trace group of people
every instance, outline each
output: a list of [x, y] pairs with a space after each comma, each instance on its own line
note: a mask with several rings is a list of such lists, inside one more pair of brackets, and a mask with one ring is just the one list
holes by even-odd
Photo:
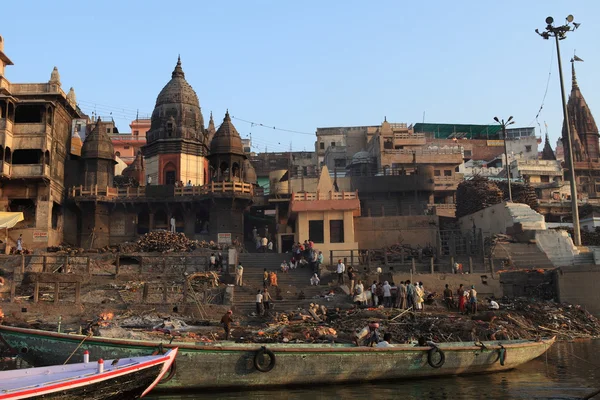
[[[477, 313], [478, 306], [477, 297], [477, 292], [474, 285], [471, 285], [470, 289], [466, 289], [462, 283], [456, 291], [456, 298], [458, 299], [458, 303], [456, 305], [454, 294], [447, 283], [443, 294], [448, 311], [449, 311], [455, 308], [461, 313], [466, 314], [473, 313], [473, 314]], [[494, 300], [488, 297], [488, 310], [498, 310], [501, 306]]]
[[252, 231], [252, 237], [255, 243], [256, 249], [259, 252], [265, 253], [268, 252], [273, 252], [273, 246], [274, 246], [269, 234], [269, 230], [268, 226], [265, 226], [264, 231], [264, 236], [260, 236], [255, 225]]
[[382, 305], [389, 308], [410, 309], [423, 311], [426, 298], [426, 293], [422, 282], [411, 283], [411, 280], [402, 281], [397, 285], [393, 282], [383, 281], [383, 283], [374, 281], [370, 288], [371, 294], [371, 306], [376, 307]]
[[314, 246], [313, 240], [305, 240], [304, 243], [299, 242], [291, 247], [293, 256], [290, 262], [296, 266], [302, 268], [308, 266], [320, 281], [321, 269], [321, 265], [323, 264], [324, 258], [322, 251], [318, 251]]
[[222, 270], [224, 258], [223, 257], [222, 252], [218, 252], [217, 256], [215, 253], [211, 253], [211, 255], [209, 258], [209, 270], [215, 271], [219, 271], [220, 272]]
[[269, 292], [267, 287], [264, 287], [262, 291], [257, 289], [256, 300], [256, 313], [258, 316], [262, 316], [271, 308], [270, 305], [272, 298]]

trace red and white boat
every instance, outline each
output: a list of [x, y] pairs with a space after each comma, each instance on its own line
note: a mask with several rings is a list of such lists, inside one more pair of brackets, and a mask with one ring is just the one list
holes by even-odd
[[99, 400], [136, 399], [144, 396], [150, 392], [163, 378], [169, 372], [167, 379], [174, 374], [174, 363], [178, 348], [173, 348], [164, 354], [93, 362], [86, 362], [74, 364], [12, 370], [0, 372], [0, 400], [35, 399], [59, 399], [63, 400], [74, 399]]

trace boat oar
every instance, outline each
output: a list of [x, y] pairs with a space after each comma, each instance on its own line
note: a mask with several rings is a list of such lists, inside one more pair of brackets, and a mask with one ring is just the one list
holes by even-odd
[[75, 349], [69, 356], [65, 362], [62, 364], [64, 365], [68, 363], [68, 362], [72, 357], [75, 353], [81, 346], [86, 339], [92, 336], [92, 335], [90, 332], [79, 344]]

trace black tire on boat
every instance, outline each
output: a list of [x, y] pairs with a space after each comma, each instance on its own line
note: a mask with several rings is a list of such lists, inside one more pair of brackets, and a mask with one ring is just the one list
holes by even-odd
[[168, 372], [167, 376], [162, 379], [161, 379], [159, 383], [164, 383], [170, 381], [175, 375], [177, 371], [177, 369], [176, 360], [173, 360], [173, 361], [168, 371]]
[[[438, 368], [442, 367], [445, 362], [445, 355], [443, 351], [437, 347], [432, 347], [428, 352], [428, 358], [427, 360], [429, 365], [433, 368]], [[439, 361], [436, 363], [433, 362], [433, 358], [436, 353], [439, 353], [439, 357], [440, 357]]]
[[500, 349], [498, 349], [498, 359], [500, 362], [501, 366], [503, 366], [505, 365], [506, 355], [506, 349], [504, 346], [500, 345]]
[[[263, 346], [255, 353], [254, 360], [254, 365], [257, 370], [261, 372], [269, 372], [274, 368], [276, 363], [276, 359], [274, 353], [270, 350]], [[264, 359], [265, 353], [269, 357], [270, 361], [267, 366], [262, 365], [261, 363]]]

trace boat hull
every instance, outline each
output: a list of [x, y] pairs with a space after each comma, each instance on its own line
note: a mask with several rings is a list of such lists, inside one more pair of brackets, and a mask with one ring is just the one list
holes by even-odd
[[[262, 346], [254, 344], [207, 344], [181, 343], [163, 344], [164, 348], [178, 347], [177, 371], [172, 380], [157, 385], [157, 389], [183, 388], [248, 388], [271, 387], [281, 385], [313, 385], [323, 383], [359, 382], [465, 374], [487, 373], [512, 369], [541, 355], [555, 342], [553, 338], [541, 341], [502, 341], [503, 348], [499, 347], [500, 342], [484, 342], [485, 348], [471, 344], [439, 344], [446, 361], [435, 369], [428, 361], [430, 347], [412, 347], [404, 344], [389, 348], [372, 348], [325, 344], [320, 345], [270, 344], [265, 346], [275, 355], [276, 363], [269, 372], [259, 372], [255, 366], [255, 356]], [[0, 326], [0, 334], [9, 345], [19, 351], [22, 357], [36, 366], [61, 363], [81, 344], [74, 357], [81, 360], [83, 351], [87, 350], [96, 358], [134, 357], [148, 355], [157, 350], [159, 342], [91, 337], [83, 341], [84, 336], [63, 334], [18, 328]], [[433, 365], [439, 358], [439, 354], [435, 355]]]

